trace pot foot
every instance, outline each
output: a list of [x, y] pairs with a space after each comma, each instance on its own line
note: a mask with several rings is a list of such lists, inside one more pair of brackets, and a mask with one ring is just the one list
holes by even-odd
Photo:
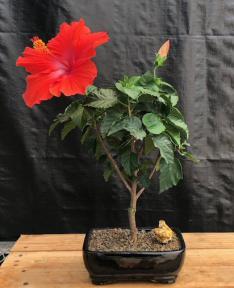
[[152, 283], [156, 283], [167, 284], [171, 284], [175, 283], [176, 279], [176, 277], [174, 276], [170, 277], [160, 278], [154, 278], [150, 280]]
[[91, 278], [92, 284], [97, 285], [102, 285], [111, 284], [115, 282], [115, 281], [109, 278], [101, 277], [93, 277]]

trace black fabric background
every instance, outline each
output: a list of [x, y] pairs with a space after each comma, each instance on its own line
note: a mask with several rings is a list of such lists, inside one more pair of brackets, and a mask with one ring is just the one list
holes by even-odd
[[180, 103], [191, 131], [190, 141], [194, 152], [201, 161], [196, 165], [184, 161], [184, 181], [177, 187], [158, 196], [156, 180], [141, 199], [138, 206], [138, 226], [154, 226], [160, 218], [164, 218], [172, 225], [176, 225], [184, 231], [234, 231], [234, 195], [233, 191], [234, 143], [234, 0], [228, 0], [91, 0], [0, 0], [0, 172], [0, 237], [9, 239], [22, 233], [51, 233], [84, 232], [91, 226], [119, 226], [127, 224], [128, 194], [115, 178], [111, 183], [105, 183], [102, 177], [102, 169], [79, 143], [79, 131], [74, 132], [62, 143], [58, 134], [48, 138], [48, 128], [55, 115], [63, 110], [72, 99], [66, 98], [54, 99], [32, 109], [26, 108], [21, 96], [25, 88], [25, 73], [23, 69], [15, 67], [15, 61], [26, 45], [31, 45], [30, 38], [36, 34], [47, 40], [54, 36], [62, 22], [84, 18], [93, 31], [108, 31], [112, 42], [98, 49], [96, 60], [99, 70], [99, 76], [95, 84], [107, 86], [124, 75], [141, 73], [151, 68], [154, 53], [166, 39], [170, 39], [172, 44], [169, 60], [163, 74], [178, 90], [181, 96]]

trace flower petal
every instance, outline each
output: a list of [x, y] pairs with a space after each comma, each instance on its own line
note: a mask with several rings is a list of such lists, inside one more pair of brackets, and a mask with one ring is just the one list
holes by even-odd
[[48, 47], [51, 52], [59, 57], [63, 57], [69, 60], [72, 54], [75, 59], [89, 59], [95, 56], [96, 54], [95, 48], [107, 42], [109, 39], [108, 33], [104, 32], [91, 33], [90, 29], [86, 26], [85, 22], [82, 18], [79, 22], [73, 22], [69, 25], [70, 24], [65, 23], [60, 26], [60, 30], [59, 34], [48, 42]]
[[62, 56], [66, 56], [67, 53], [74, 49], [74, 42], [79, 41], [81, 35], [90, 33], [90, 29], [85, 25], [85, 22], [82, 18], [79, 22], [74, 22], [70, 23], [72, 24], [64, 23], [60, 26], [60, 31], [57, 35], [57, 36], [53, 38], [48, 42], [47, 47], [56, 55]]
[[25, 92], [23, 95], [24, 100], [26, 104], [30, 108], [36, 104], [40, 104], [42, 102], [41, 101], [50, 99], [54, 96], [50, 93], [49, 89], [51, 82], [51, 76], [43, 73], [39, 74], [29, 75], [26, 80], [27, 80], [27, 87]]
[[52, 62], [52, 60], [53, 58], [51, 54], [42, 53], [38, 51], [35, 49], [27, 47], [24, 51], [22, 56], [17, 59], [16, 66], [23, 66], [26, 70], [27, 72], [32, 73], [39, 73], [43, 71], [53, 69]]
[[54, 96], [58, 96], [62, 93], [66, 96], [71, 96], [77, 94], [85, 94], [87, 87], [93, 84], [95, 78], [96, 78], [97, 74], [97, 70], [96, 66], [94, 62], [90, 60], [86, 62], [81, 65], [77, 65], [77, 67], [69, 74], [63, 75], [60, 80], [54, 81], [50, 86], [50, 93], [54, 95]]
[[[95, 64], [90, 59], [96, 55], [96, 48], [109, 40], [109, 35], [105, 32], [92, 33], [86, 25], [84, 20], [82, 18], [80, 21], [69, 24], [65, 23], [60, 26], [60, 31], [57, 36], [50, 40], [47, 46], [41, 39], [39, 43], [35, 43], [38, 39], [34, 41], [34, 49], [30, 48], [26, 48], [23, 54], [23, 56], [18, 58], [17, 63], [18, 66], [23, 66], [32, 75], [27, 77], [27, 88], [24, 94], [24, 98], [27, 105], [31, 107], [35, 104], [39, 104], [41, 101], [49, 99], [55, 96], [59, 97], [62, 93], [67, 96], [71, 96], [77, 94], [85, 94], [87, 87], [93, 84], [93, 82], [97, 75], [97, 69]], [[41, 49], [41, 43], [42, 47], [47, 49]]]

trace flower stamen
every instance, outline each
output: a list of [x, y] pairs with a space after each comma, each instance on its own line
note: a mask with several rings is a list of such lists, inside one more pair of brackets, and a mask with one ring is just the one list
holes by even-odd
[[33, 43], [33, 48], [40, 52], [44, 53], [48, 53], [49, 51], [49, 50], [47, 46], [44, 41], [39, 38], [38, 36], [34, 36], [31, 40]]

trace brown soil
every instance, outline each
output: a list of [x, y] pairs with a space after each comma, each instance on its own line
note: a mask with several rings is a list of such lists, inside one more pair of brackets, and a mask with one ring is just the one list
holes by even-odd
[[124, 251], [166, 251], [179, 250], [181, 247], [180, 242], [178, 238], [174, 232], [172, 240], [166, 244], [162, 244], [157, 241], [152, 230], [147, 232], [143, 230], [138, 231], [137, 239], [137, 243], [133, 244], [130, 237], [130, 231], [127, 229], [116, 228], [114, 229], [99, 229], [92, 232], [91, 238], [89, 242], [89, 251], [113, 251], [117, 252]]

